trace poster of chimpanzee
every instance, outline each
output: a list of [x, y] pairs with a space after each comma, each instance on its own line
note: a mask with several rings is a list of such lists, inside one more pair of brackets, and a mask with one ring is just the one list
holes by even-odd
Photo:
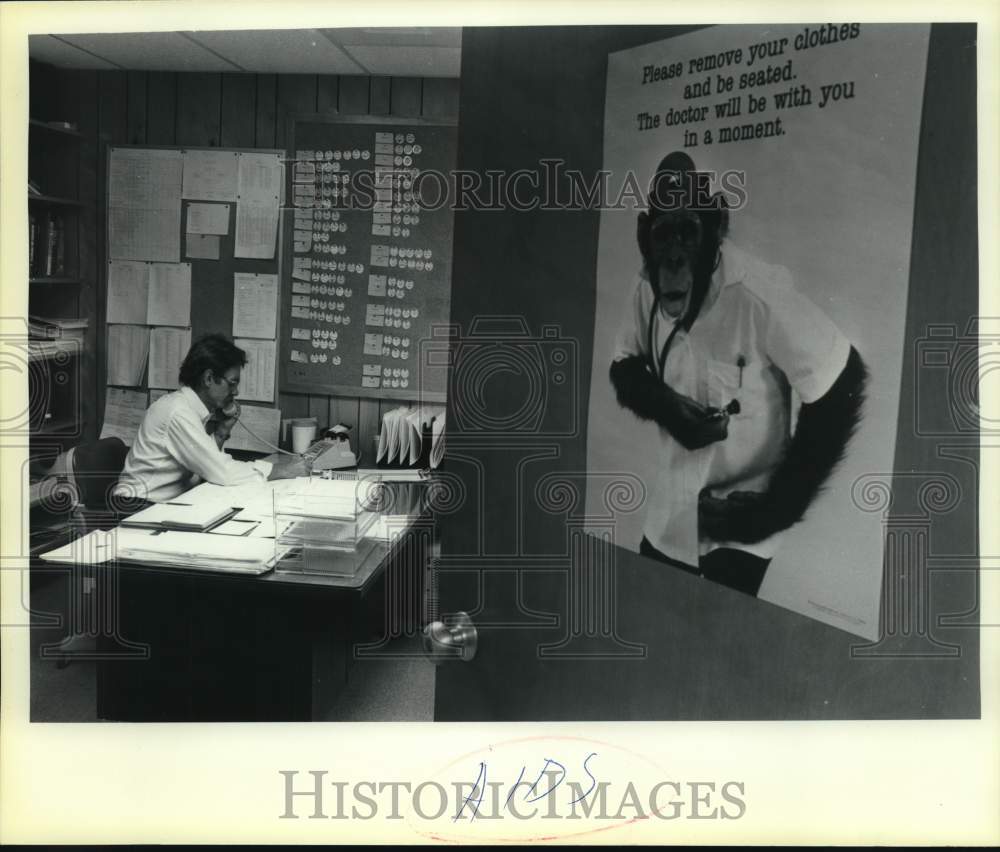
[[[686, 570], [865, 637], [877, 637], [886, 514], [873, 510], [869, 491], [893, 471], [903, 359], [917, 160], [929, 27], [921, 25], [842, 24], [714, 27], [609, 55], [603, 161], [610, 202], [602, 213], [597, 273], [597, 303], [588, 431], [588, 470], [621, 472], [635, 488], [637, 510], [616, 519], [616, 543], [664, 563], [664, 570]], [[598, 510], [602, 496], [594, 486], [588, 492], [588, 513]]]

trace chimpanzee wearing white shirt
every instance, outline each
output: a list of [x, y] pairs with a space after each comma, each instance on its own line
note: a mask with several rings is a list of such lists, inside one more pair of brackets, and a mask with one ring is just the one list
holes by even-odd
[[[649, 192], [649, 212], [639, 213], [638, 240], [644, 268], [634, 281], [609, 374], [620, 404], [661, 427], [662, 450], [646, 518], [640, 552], [733, 587], [756, 595], [783, 531], [800, 520], [842, 456], [860, 420], [868, 372], [858, 352], [822, 311], [795, 289], [786, 268], [768, 265], [724, 241], [729, 217], [722, 196], [708, 194], [708, 174], [697, 172], [688, 154], [676, 152], [661, 160]], [[794, 433], [790, 434], [793, 389], [802, 401]]]

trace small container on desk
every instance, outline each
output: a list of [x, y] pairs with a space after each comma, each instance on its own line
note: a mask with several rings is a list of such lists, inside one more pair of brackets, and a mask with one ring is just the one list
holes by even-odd
[[345, 577], [352, 577], [359, 571], [373, 548], [374, 542], [364, 537], [377, 517], [377, 499], [372, 483], [358, 480], [324, 480], [315, 478], [287, 492], [275, 494], [274, 511], [276, 527], [276, 549], [281, 550], [292, 549], [276, 568], [281, 572], [316, 574]]

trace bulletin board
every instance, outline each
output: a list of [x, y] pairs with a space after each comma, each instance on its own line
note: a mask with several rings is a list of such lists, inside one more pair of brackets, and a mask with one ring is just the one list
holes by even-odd
[[[107, 210], [104, 319], [106, 399], [103, 435], [114, 434], [130, 443], [147, 406], [177, 386], [176, 358], [183, 358], [192, 341], [207, 333], [218, 332], [234, 338], [249, 356], [238, 396], [246, 417], [269, 434], [278, 397], [276, 361], [280, 325], [275, 314], [280, 298], [282, 241], [281, 210], [284, 200], [284, 151], [274, 149], [117, 146], [107, 148]], [[275, 315], [270, 328], [265, 328], [252, 297], [258, 291], [274, 299]], [[143, 318], [141, 305], [125, 303], [141, 297], [142, 286], [148, 290], [148, 315]], [[170, 349], [167, 359], [153, 357], [156, 345]], [[234, 296], [241, 290], [240, 317], [234, 317]], [[181, 287], [185, 292], [183, 300], [173, 298]], [[232, 188], [233, 174], [238, 176], [238, 187]], [[232, 448], [262, 450], [266, 448], [236, 446]], [[120, 357], [123, 346], [131, 358]], [[157, 361], [167, 369], [153, 369]]]
[[280, 308], [282, 385], [283, 391], [440, 402], [445, 401], [447, 382], [446, 362], [425, 357], [448, 323], [450, 310], [453, 221], [451, 180], [456, 163], [457, 129], [455, 122], [394, 118], [309, 116], [292, 117], [292, 153], [286, 190], [290, 208], [285, 218], [285, 241]]

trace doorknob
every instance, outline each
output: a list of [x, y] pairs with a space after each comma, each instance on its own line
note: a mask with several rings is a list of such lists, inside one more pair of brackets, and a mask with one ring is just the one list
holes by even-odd
[[435, 666], [450, 660], [469, 662], [475, 657], [478, 640], [478, 633], [468, 614], [464, 611], [444, 616], [444, 621], [435, 621], [425, 626], [423, 633], [423, 647], [425, 655]]

